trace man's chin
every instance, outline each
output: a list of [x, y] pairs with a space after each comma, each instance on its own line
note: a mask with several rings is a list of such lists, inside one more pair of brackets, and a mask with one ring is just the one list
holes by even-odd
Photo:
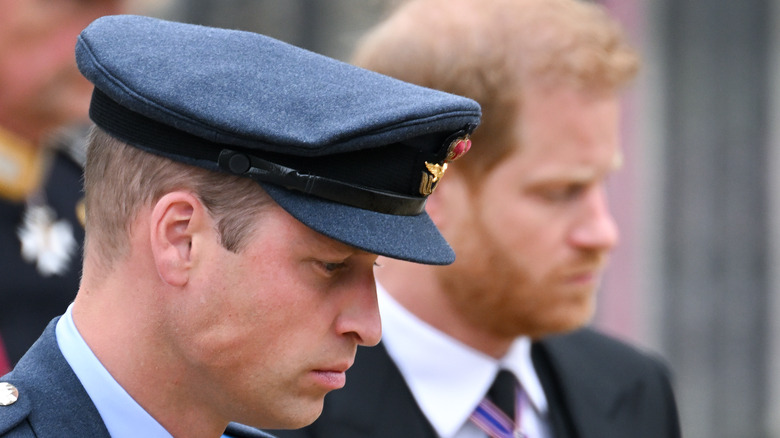
[[552, 325], [548, 333], [549, 335], [558, 334], [564, 334], [572, 332], [582, 328], [589, 324], [591, 322], [595, 312], [593, 307], [576, 312], [574, 312], [558, 321], [557, 325]]
[[561, 313], [543, 323], [540, 323], [536, 329], [527, 334], [534, 340], [538, 340], [548, 336], [567, 334], [587, 326], [592, 321], [595, 311], [594, 306], [587, 306], [582, 308], [572, 309], [564, 313]]
[[291, 422], [287, 425], [286, 429], [296, 429], [308, 426], [318, 419], [322, 412], [322, 403], [319, 410], [316, 413], [316, 415], [312, 415], [305, 418], [299, 418], [295, 421]]
[[316, 401], [310, 401], [298, 403], [294, 406], [286, 406], [283, 411], [276, 412], [271, 415], [263, 415], [262, 418], [257, 418], [241, 420], [235, 420], [239, 423], [263, 430], [281, 430], [298, 429], [310, 425], [321, 415], [324, 404], [323, 397]]

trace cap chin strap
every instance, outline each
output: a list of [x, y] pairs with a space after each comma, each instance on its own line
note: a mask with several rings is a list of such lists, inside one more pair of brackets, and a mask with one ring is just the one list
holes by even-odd
[[386, 214], [408, 216], [420, 215], [424, 210], [426, 198], [412, 197], [372, 189], [310, 174], [304, 174], [294, 169], [283, 166], [248, 154], [227, 149], [223, 149], [219, 154], [218, 163], [220, 168], [233, 174], [247, 177], [259, 182], [271, 183], [292, 190], [298, 191], [324, 199], [354, 207]]

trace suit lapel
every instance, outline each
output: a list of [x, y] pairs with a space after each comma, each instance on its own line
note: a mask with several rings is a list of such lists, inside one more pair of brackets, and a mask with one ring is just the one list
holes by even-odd
[[623, 427], [630, 426], [630, 420], [625, 414], [630, 414], [626, 408], [641, 388], [640, 381], [622, 376], [620, 370], [609, 370], [610, 359], [606, 357], [596, 357], [589, 342], [589, 333], [580, 331], [570, 335], [555, 337], [535, 343], [532, 348], [533, 361], [549, 399], [551, 420], [554, 428], [556, 438], [602, 438], [606, 436], [631, 436], [630, 430]]
[[552, 431], [552, 436], [556, 438], [574, 438], [578, 436], [575, 428], [569, 408], [564, 396], [564, 390], [552, 364], [548, 353], [544, 346], [537, 343], [532, 345], [531, 355], [535, 370], [544, 390], [548, 405], [548, 417]]

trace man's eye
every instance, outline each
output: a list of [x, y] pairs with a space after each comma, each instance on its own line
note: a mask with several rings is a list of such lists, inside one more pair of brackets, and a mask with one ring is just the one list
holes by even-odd
[[556, 202], [573, 200], [580, 196], [585, 190], [586, 185], [578, 184], [573, 184], [542, 191], [543, 197], [551, 201], [556, 201]]
[[318, 262], [318, 264], [322, 270], [329, 274], [335, 273], [345, 268], [347, 263], [343, 262]]

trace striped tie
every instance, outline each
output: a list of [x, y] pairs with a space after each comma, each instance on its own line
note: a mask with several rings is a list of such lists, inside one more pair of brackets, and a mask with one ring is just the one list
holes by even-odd
[[519, 425], [519, 411], [516, 407], [516, 401], [522, 401], [522, 391], [514, 375], [508, 370], [500, 370], [486, 396], [471, 415], [470, 420], [486, 433], [491, 438], [528, 438], [516, 428], [516, 421]]

